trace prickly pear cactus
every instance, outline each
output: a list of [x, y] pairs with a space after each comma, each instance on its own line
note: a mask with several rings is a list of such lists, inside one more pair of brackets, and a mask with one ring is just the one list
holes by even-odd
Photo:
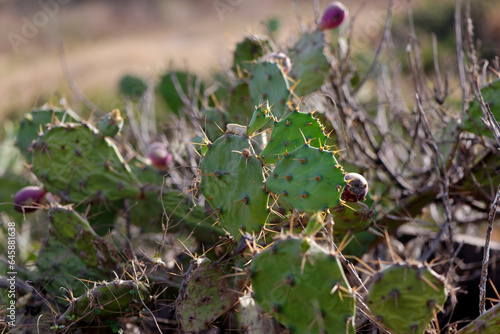
[[500, 304], [496, 304], [495, 306], [491, 308], [460, 330], [459, 330], [457, 334], [495, 334], [500, 333], [500, 323], [499, 319], [500, 309]]
[[177, 309], [177, 318], [181, 325], [184, 333], [198, 333], [207, 327], [219, 317], [228, 311], [232, 307], [236, 300], [236, 296], [231, 290], [227, 280], [223, 271], [217, 263], [211, 261], [205, 257], [201, 257], [191, 261], [191, 265], [185, 274], [183, 280], [176, 303]]
[[124, 124], [124, 120], [120, 113], [119, 109], [114, 109], [113, 111], [103, 116], [98, 124], [98, 129], [101, 135], [105, 136], [112, 137], [118, 134], [121, 130]]
[[232, 122], [234, 122], [245, 125], [249, 123], [249, 122], [252, 117], [252, 112], [254, 108], [250, 100], [249, 84], [246, 81], [240, 80], [232, 87], [229, 96], [228, 103], [226, 108]]
[[117, 254], [110, 244], [96, 234], [86, 219], [81, 216], [69, 206], [64, 206], [53, 204], [49, 210], [49, 220], [53, 228], [53, 233], [57, 239], [72, 250], [88, 267], [98, 269], [105, 273], [109, 273], [115, 269], [119, 259]]
[[292, 79], [298, 83], [294, 90], [295, 94], [301, 97], [309, 94], [319, 89], [323, 84], [330, 70], [330, 64], [324, 53], [324, 49], [326, 44], [322, 30], [316, 30], [311, 33], [305, 33], [289, 52], [293, 66], [289, 74]]
[[34, 174], [43, 182], [46, 190], [61, 197], [65, 201], [75, 203], [94, 200], [99, 201], [113, 201], [125, 198], [132, 198], [138, 196], [140, 192], [140, 185], [138, 180], [131, 172], [128, 166], [124, 161], [117, 148], [109, 139], [98, 135], [95, 130], [86, 124], [65, 123], [60, 125], [50, 127], [34, 144], [32, 158]]
[[149, 287], [146, 283], [133, 281], [126, 281], [117, 279], [108, 283], [104, 282], [90, 289], [84, 294], [77, 298], [71, 299], [69, 307], [57, 320], [58, 324], [62, 325], [77, 321], [90, 322], [96, 318], [103, 319], [111, 317], [124, 316], [127, 314], [137, 314], [150, 299], [149, 291]]
[[221, 224], [220, 227], [229, 232], [234, 238], [239, 239], [242, 232], [258, 232], [264, 226], [269, 214], [267, 207], [268, 196], [263, 189], [263, 183], [264, 179], [262, 162], [255, 156], [250, 140], [246, 137], [228, 132], [210, 145], [201, 163], [201, 171], [202, 177], [200, 189], [211, 206], [216, 212]]
[[266, 181], [266, 186], [270, 191], [279, 196], [281, 200], [287, 203], [300, 212], [307, 212], [322, 211], [338, 205], [342, 189], [345, 185], [343, 170], [342, 166], [338, 164], [333, 152], [303, 144], [292, 152], [284, 155], [282, 159], [277, 163], [275, 168]]
[[255, 107], [253, 114], [248, 126], [248, 132], [247, 130], [248, 135], [251, 135], [258, 131], [263, 127], [269, 122], [274, 119], [273, 115], [269, 106], [269, 102], [267, 101]]
[[319, 148], [326, 144], [327, 137], [324, 133], [322, 125], [310, 114], [302, 113], [295, 109], [292, 113], [280, 121], [274, 124], [268, 143], [260, 156], [267, 164], [275, 164], [287, 152], [291, 152], [306, 142], [311, 146]]
[[372, 219], [375, 214], [366, 204], [359, 202], [349, 202], [347, 203], [342, 201], [339, 205], [329, 210], [333, 216], [334, 226], [334, 232], [337, 234], [343, 234], [348, 232], [355, 233], [365, 230], [372, 225]]
[[31, 162], [31, 148], [33, 143], [38, 137], [41, 134], [47, 129], [47, 126], [67, 122], [79, 123], [81, 121], [79, 116], [70, 109], [66, 109], [57, 107], [50, 107], [46, 105], [41, 108], [32, 110], [30, 113], [26, 114], [22, 121], [21, 121], [16, 140], [16, 145], [27, 160]]
[[260, 61], [253, 64], [249, 69], [250, 75], [251, 75], [249, 83], [250, 98], [252, 105], [257, 106], [263, 103], [267, 100], [273, 111], [274, 116], [280, 118], [286, 115], [288, 111], [287, 103], [290, 94], [288, 84], [283, 73], [280, 68], [280, 65], [272, 62]]
[[275, 333], [275, 328], [274, 320], [265, 313], [260, 306], [256, 304], [254, 299], [252, 298], [250, 294], [247, 293], [239, 297], [238, 302], [238, 311], [236, 315], [240, 328], [243, 333], [252, 334], [260, 334]]
[[251, 279], [255, 301], [266, 311], [289, 329], [293, 333], [354, 333], [355, 297], [347, 281], [339, 260], [335, 255], [329, 253], [318, 245], [311, 239], [302, 239], [289, 236], [277, 240], [264, 250], [254, 255], [251, 270]]
[[272, 49], [271, 48], [270, 42], [266, 36], [258, 35], [252, 35], [245, 38], [242, 42], [238, 43], [235, 50], [233, 54], [234, 59], [233, 62], [233, 71], [237, 74], [248, 68], [253, 61], [259, 58]]
[[443, 306], [447, 298], [447, 289], [443, 278], [428, 267], [420, 264], [405, 264], [394, 264], [375, 274], [369, 292], [366, 303], [377, 320], [391, 332], [405, 334], [423, 334], [434, 315], [436, 310]]

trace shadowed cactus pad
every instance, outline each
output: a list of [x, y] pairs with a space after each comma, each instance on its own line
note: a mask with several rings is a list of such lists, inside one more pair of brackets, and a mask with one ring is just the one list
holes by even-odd
[[266, 311], [289, 329], [293, 333], [354, 333], [355, 298], [347, 282], [339, 260], [335, 255], [329, 253], [310, 239], [301, 239], [293, 237], [287, 237], [275, 241], [272, 245], [254, 256], [251, 269], [251, 280], [253, 288], [255, 301]]
[[337, 234], [343, 234], [349, 232], [356, 233], [365, 230], [371, 226], [375, 212], [369, 208], [366, 204], [359, 202], [350, 202], [346, 203], [342, 203], [334, 208], [330, 209], [334, 222], [334, 232]]
[[191, 265], [185, 275], [179, 293], [177, 301], [177, 318], [181, 325], [184, 333], [198, 333], [207, 327], [220, 316], [227, 312], [233, 305], [236, 300], [236, 296], [230, 288], [227, 281], [224, 277], [225, 274], [218, 264], [203, 257], [191, 261]]
[[334, 206], [338, 205], [342, 189], [345, 184], [343, 170], [335, 158], [333, 152], [317, 148], [312, 147], [307, 144], [303, 145], [283, 157], [276, 165], [274, 170], [266, 181], [267, 189], [281, 197], [279, 198], [299, 211], [304, 212], [322, 211]]
[[296, 81], [300, 81], [294, 89], [295, 94], [300, 97], [305, 96], [319, 89], [322, 85], [328, 75], [330, 68], [330, 64], [324, 53], [324, 49], [326, 44], [322, 30], [316, 30], [311, 33], [304, 34], [289, 53], [293, 66], [289, 74], [292, 79]]
[[66, 201], [76, 203], [93, 200], [106, 201], [111, 201], [134, 197], [140, 194], [139, 182], [123, 159], [117, 148], [110, 139], [99, 136], [93, 128], [85, 124], [66, 123], [62, 125], [50, 127], [36, 142], [33, 146], [33, 172], [43, 183], [46, 190], [61, 197]]
[[427, 266], [407, 264], [394, 264], [377, 273], [373, 279], [366, 302], [374, 316], [381, 324], [392, 332], [404, 334], [423, 334], [434, 315], [443, 305], [447, 298], [447, 290], [444, 279]]
[[233, 55], [234, 56], [233, 65], [233, 71], [237, 74], [246, 69], [250, 66], [253, 61], [259, 58], [269, 51], [270, 51], [271, 47], [270, 43], [267, 37], [262, 35], [252, 35], [247, 37], [237, 45]]
[[131, 281], [116, 280], [109, 283], [103, 283], [91, 289], [84, 294], [77, 298], [72, 299], [68, 308], [58, 319], [58, 324], [66, 324], [78, 321], [90, 322], [96, 318], [102, 319], [112, 317], [121, 317], [127, 314], [138, 314], [144, 304], [148, 302], [150, 298], [149, 293], [149, 287], [146, 283]]
[[253, 114], [248, 126], [247, 134], [250, 135], [254, 134], [254, 132], [258, 131], [270, 121], [275, 119], [274, 118], [269, 105], [268, 101], [255, 107]]
[[310, 146], [319, 148], [326, 143], [327, 137], [324, 133], [323, 128], [319, 122], [310, 114], [302, 113], [296, 110], [280, 121], [275, 123], [267, 145], [260, 156], [268, 164], [275, 164], [286, 152], [290, 152], [294, 150], [298, 147], [304, 144], [304, 141], [308, 142]]
[[250, 141], [247, 137], [233, 134], [229, 132], [210, 145], [201, 163], [202, 178], [200, 187], [201, 191], [217, 214], [221, 223], [220, 227], [228, 231], [234, 238], [239, 239], [240, 235], [240, 230], [248, 232], [257, 232], [264, 226], [269, 214], [267, 207], [268, 196], [263, 189], [264, 176], [262, 163], [255, 155]]
[[[483, 115], [481, 108], [476, 96], [469, 106], [468, 112], [460, 125], [461, 129], [475, 133], [478, 135], [485, 135], [490, 137], [494, 137], [493, 132], [488, 129], [481, 119]], [[481, 88], [481, 94], [483, 97], [485, 103], [489, 106], [490, 110], [498, 122], [500, 118], [500, 80], [495, 80]]]

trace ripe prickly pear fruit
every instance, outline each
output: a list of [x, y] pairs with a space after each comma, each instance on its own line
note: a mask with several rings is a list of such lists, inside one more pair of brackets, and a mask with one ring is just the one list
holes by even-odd
[[344, 20], [348, 14], [348, 10], [341, 2], [335, 1], [330, 4], [325, 10], [321, 20], [318, 26], [320, 30], [325, 30], [337, 28]]
[[152, 163], [157, 169], [162, 170], [166, 169], [173, 159], [172, 155], [168, 152], [166, 147], [163, 143], [159, 142], [153, 142], [148, 148], [148, 156]]
[[361, 175], [357, 173], [347, 173], [344, 177], [345, 182], [346, 180], [346, 185], [341, 195], [341, 199], [347, 202], [353, 202], [364, 201], [368, 191], [368, 184], [365, 178]]
[[29, 213], [34, 211], [37, 209], [33, 207], [24, 207], [27, 206], [33, 206], [37, 204], [42, 200], [46, 193], [46, 192], [42, 187], [34, 186], [27, 186], [18, 191], [14, 196], [15, 210], [19, 212]]
[[120, 113], [119, 109], [114, 109], [113, 111], [103, 116], [98, 124], [99, 131], [103, 136], [112, 137], [119, 133], [123, 126], [124, 120]]

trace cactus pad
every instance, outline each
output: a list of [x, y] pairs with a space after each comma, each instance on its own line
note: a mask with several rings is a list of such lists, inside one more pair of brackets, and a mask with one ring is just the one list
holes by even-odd
[[247, 69], [253, 61], [261, 57], [270, 50], [270, 46], [269, 41], [266, 36], [252, 35], [245, 38], [242, 42], [238, 43], [234, 52], [233, 71], [237, 74], [243, 70]]
[[334, 232], [337, 234], [343, 234], [349, 232], [356, 233], [367, 229], [372, 223], [372, 219], [375, 214], [366, 204], [359, 202], [351, 202], [345, 203], [342, 201], [340, 205], [330, 209], [334, 222]]
[[[460, 126], [462, 130], [463, 130], [475, 133], [479, 135], [484, 135], [493, 137], [493, 133], [488, 129], [482, 121], [483, 115], [480, 105], [476, 97], [469, 105], [468, 113], [466, 115]], [[500, 80], [496, 80], [481, 88], [481, 94], [483, 97], [484, 101], [489, 107], [497, 121], [500, 119]]]
[[319, 89], [323, 84], [330, 70], [330, 64], [324, 53], [325, 41], [323, 32], [318, 29], [313, 32], [304, 34], [301, 38], [289, 52], [293, 66], [289, 74], [292, 79], [296, 81], [300, 81], [293, 91], [300, 97], [305, 96]]
[[290, 94], [288, 84], [280, 68], [279, 64], [263, 61], [265, 62], [257, 62], [252, 65], [249, 70], [251, 75], [249, 86], [250, 96], [252, 105], [257, 106], [268, 100], [275, 116], [279, 118], [283, 117], [287, 112], [287, 102]]
[[57, 239], [72, 250], [88, 267], [98, 269], [102, 272], [110, 272], [115, 270], [118, 260], [118, 256], [113, 248], [105, 240], [98, 236], [92, 228], [87, 220], [81, 216], [69, 206], [52, 205], [49, 211], [49, 219], [54, 229], [54, 234]]
[[259, 231], [266, 221], [269, 213], [267, 207], [268, 196], [263, 189], [264, 176], [262, 163], [255, 155], [249, 139], [245, 136], [235, 135], [229, 132], [210, 145], [201, 163], [202, 178], [200, 187], [201, 191], [217, 214], [221, 223], [221, 227], [226, 230], [238, 240], [240, 236], [240, 230], [250, 232]]
[[236, 296], [230, 288], [227, 281], [224, 277], [224, 273], [218, 264], [212, 262], [204, 257], [191, 260], [191, 264], [184, 276], [177, 300], [177, 317], [184, 332], [189, 333], [198, 333], [207, 327], [214, 321], [229, 310], [235, 302]]
[[248, 132], [247, 130], [248, 135], [252, 135], [255, 132], [259, 130], [266, 125], [269, 121], [274, 120], [274, 118], [269, 105], [268, 101], [255, 107], [251, 120], [248, 126]]
[[447, 298], [447, 290], [443, 278], [428, 267], [418, 264], [408, 264], [395, 264], [388, 267], [376, 274], [370, 287], [366, 303], [377, 320], [393, 333], [422, 334], [432, 319], [437, 308], [441, 308]]
[[317, 148], [312, 147], [307, 144], [303, 144], [302, 146], [287, 154], [277, 163], [275, 168], [266, 181], [266, 185], [269, 190], [279, 196], [282, 200], [301, 212], [306, 212], [321, 211], [338, 205], [342, 189], [345, 185], [343, 173], [343, 168], [339, 165], [332, 152]]
[[103, 319], [113, 317], [113, 318], [122, 317], [128, 314], [139, 313], [145, 303], [149, 301], [149, 287], [146, 283], [131, 281], [125, 281], [117, 279], [109, 283], [102, 283], [91, 289], [84, 294], [77, 298], [72, 299], [68, 308], [56, 321], [60, 324], [66, 324], [78, 321], [90, 322], [96, 318]]
[[329, 253], [310, 239], [302, 239], [291, 237], [277, 240], [269, 247], [255, 255], [252, 264], [251, 280], [253, 288], [255, 301], [266, 311], [289, 329], [293, 333], [354, 333], [355, 298], [347, 282], [339, 260], [335, 255]]
[[294, 150], [298, 147], [304, 144], [304, 141], [309, 143], [310, 146], [319, 148], [326, 143], [327, 137], [324, 133], [323, 128], [319, 122], [310, 114], [305, 114], [296, 110], [280, 121], [275, 123], [267, 145], [260, 155], [263, 160], [268, 164], [275, 164], [286, 152], [290, 152]]
[[108, 138], [103, 138], [97, 134], [95, 130], [88, 125], [68, 123], [62, 125], [51, 127], [36, 142], [33, 146], [33, 172], [44, 183], [45, 189], [69, 202], [77, 203], [82, 201], [99, 200], [113, 201], [136, 196], [140, 193], [139, 182], [121, 156], [116, 147]]
[[16, 145], [21, 151], [30, 163], [31, 159], [31, 154], [29, 151], [33, 143], [41, 133], [45, 132], [48, 125], [53, 124], [57, 124], [61, 122], [80, 122], [80, 117], [70, 109], [66, 109], [53, 107], [44, 106], [40, 108], [32, 110], [30, 113], [26, 114], [22, 121], [21, 121], [16, 140]]
[[252, 112], [254, 108], [251, 102], [250, 97], [249, 86], [247, 82], [241, 80], [236, 83], [231, 89], [227, 106], [227, 112], [229, 115], [231, 122], [234, 122], [245, 125], [248, 124], [252, 116]]

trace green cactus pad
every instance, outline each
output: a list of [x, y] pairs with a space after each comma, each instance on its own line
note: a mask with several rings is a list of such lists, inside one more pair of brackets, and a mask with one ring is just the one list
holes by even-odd
[[245, 294], [240, 296], [238, 300], [238, 312], [235, 313], [239, 326], [242, 332], [248, 334], [266, 334], [275, 332], [275, 326], [273, 318], [266, 315], [260, 306], [256, 304], [254, 299], [252, 298], [250, 294]]
[[[185, 95], [190, 99], [194, 96], [201, 96], [200, 92], [203, 93], [205, 85], [201, 80], [197, 86], [197, 80], [199, 80], [196, 75], [186, 72], [180, 71], [169, 71], [162, 76], [157, 88], [159, 93], [172, 112], [179, 116], [180, 109], [184, 106], [184, 102], [177, 89], [180, 88]], [[198, 98], [198, 108], [201, 108], [201, 100]]]
[[60, 197], [67, 202], [77, 203], [85, 201], [98, 200], [112, 201], [139, 196], [140, 191], [139, 182], [123, 159], [112, 141], [97, 134], [95, 130], [86, 124], [79, 124], [67, 123], [58, 126], [54, 126], [47, 130], [36, 142], [33, 146], [33, 172], [43, 182], [45, 189]]
[[198, 333], [207, 327], [214, 321], [229, 310], [236, 301], [236, 294], [231, 290], [223, 271], [217, 263], [213, 263], [205, 257], [201, 257], [191, 261], [191, 265], [185, 274], [183, 280], [176, 303], [177, 318], [182, 328], [184, 333]]
[[294, 93], [300, 97], [305, 96], [319, 89], [322, 85], [328, 75], [330, 68], [330, 64], [323, 51], [326, 44], [323, 32], [318, 29], [313, 32], [304, 34], [301, 38], [289, 52], [293, 66], [289, 75], [295, 82], [300, 81], [294, 89]]
[[247, 134], [252, 135], [266, 125], [269, 121], [274, 120], [274, 118], [269, 105], [268, 101], [255, 107], [251, 120], [248, 126]]
[[89, 268], [93, 268], [105, 273], [115, 271], [119, 259], [117, 254], [113, 247], [95, 233], [87, 220], [81, 216], [69, 206], [62, 206], [53, 204], [49, 210], [49, 219], [54, 229], [53, 233], [56, 239], [71, 249]]
[[395, 264], [388, 267], [376, 274], [370, 287], [366, 303], [377, 320], [391, 332], [405, 334], [420, 334], [424, 333], [434, 314], [445, 302], [447, 298], [447, 290], [443, 278], [428, 267], [418, 264], [406, 264]]
[[133, 281], [125, 281], [117, 279], [109, 283], [104, 282], [92, 288], [78, 298], [73, 298], [70, 302], [68, 309], [61, 315], [57, 319], [58, 324], [67, 324], [80, 321], [85, 322], [90, 322], [96, 318], [102, 319], [109, 318], [117, 318], [139, 313], [145, 303], [149, 302], [150, 298], [149, 291], [149, 286], [145, 283]]
[[28, 161], [31, 162], [31, 153], [30, 149], [33, 143], [39, 136], [41, 134], [46, 131], [48, 125], [53, 124], [58, 124], [61, 122], [67, 122], [80, 123], [80, 117], [70, 109], [67, 109], [55, 107], [44, 106], [40, 108], [32, 110], [30, 113], [26, 114], [22, 121], [20, 123], [19, 131], [17, 132], [16, 145], [20, 150]]
[[[494, 138], [492, 131], [488, 129], [481, 119], [483, 115], [481, 108], [476, 96], [469, 106], [468, 111], [460, 126], [461, 129], [467, 131], [480, 135], [488, 136]], [[484, 101], [489, 107], [494, 116], [497, 121], [500, 119], [500, 79], [492, 82], [486, 85], [481, 88], [481, 94], [483, 97]]]
[[253, 297], [258, 304], [273, 317], [284, 325], [293, 333], [354, 333], [355, 299], [344, 274], [339, 259], [322, 248], [311, 239], [302, 239], [291, 237], [276, 240], [271, 246], [253, 256], [251, 280], [254, 293]]
[[241, 235], [240, 230], [247, 232], [258, 232], [264, 226], [269, 214], [267, 207], [268, 196], [263, 189], [264, 176], [262, 163], [255, 155], [250, 141], [247, 137], [233, 134], [229, 132], [211, 144], [201, 163], [201, 170], [202, 178], [200, 187], [201, 191], [213, 209], [217, 212], [222, 228], [228, 231], [234, 238], [239, 239]]
[[131, 75], [126, 75], [122, 77], [119, 83], [119, 89], [120, 93], [134, 100], [140, 99], [143, 96], [147, 89], [147, 85], [145, 81], [138, 77]]
[[271, 49], [270, 42], [266, 36], [252, 35], [245, 38], [242, 42], [238, 43], [235, 50], [233, 54], [234, 55], [233, 66], [233, 71], [237, 74], [248, 68], [253, 61], [261, 57]]
[[290, 94], [288, 84], [280, 68], [280, 65], [275, 63], [263, 61], [254, 63], [249, 69], [251, 76], [249, 84], [250, 97], [252, 105], [257, 106], [263, 103], [267, 100], [272, 109], [275, 116], [279, 118], [285, 116], [288, 110], [287, 103]]
[[302, 113], [296, 110], [280, 121], [275, 123], [267, 145], [260, 156], [267, 164], [275, 164], [287, 152], [291, 152], [308, 141], [310, 146], [319, 148], [326, 144], [327, 138], [320, 123], [310, 114]]
[[331, 209], [330, 209], [334, 222], [334, 232], [337, 234], [344, 234], [348, 232], [356, 233], [365, 230], [372, 225], [372, 219], [375, 214], [367, 205], [361, 202], [349, 202], [343, 203]]
[[60, 294], [61, 288], [66, 289], [70, 287], [74, 295], [80, 295], [85, 293], [85, 285], [79, 280], [97, 280], [105, 278], [101, 273], [85, 266], [81, 259], [77, 256], [64, 244], [50, 235], [42, 244], [36, 262], [36, 266], [40, 274], [40, 278], [43, 283], [45, 293], [55, 296]]
[[494, 307], [491, 308], [460, 330], [459, 330], [457, 334], [496, 334], [500, 333], [500, 304], [497, 303]]
[[275, 168], [266, 181], [266, 185], [269, 190], [280, 197], [280, 199], [293, 207], [300, 212], [308, 212], [321, 211], [338, 205], [342, 189], [345, 185], [343, 172], [343, 168], [339, 165], [332, 152], [312, 147], [307, 144], [304, 144], [287, 155], [286, 155], [277, 163]]
[[252, 112], [254, 107], [251, 102], [250, 97], [249, 86], [247, 82], [243, 81], [238, 81], [231, 89], [227, 106], [227, 112], [229, 116], [231, 122], [247, 125], [252, 117]]

